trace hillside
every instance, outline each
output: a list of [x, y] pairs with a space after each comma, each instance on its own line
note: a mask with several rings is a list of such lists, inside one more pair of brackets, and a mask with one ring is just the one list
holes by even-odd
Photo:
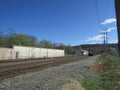
[[[82, 45], [74, 46], [75, 49], [79, 49], [80, 47], [85, 50], [93, 49], [94, 50], [104, 51], [104, 44], [86, 44]], [[108, 49], [111, 48], [117, 48], [117, 43], [113, 43], [111, 44], [107, 44]]]

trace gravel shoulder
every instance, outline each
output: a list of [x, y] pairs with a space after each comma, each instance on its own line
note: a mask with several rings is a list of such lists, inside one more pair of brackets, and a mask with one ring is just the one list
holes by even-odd
[[[62, 65], [57, 67], [53, 67], [42, 71], [38, 71], [36, 72], [23, 75], [17, 76], [12, 78], [8, 78], [3, 80], [0, 80], [0, 90], [70, 90], [69, 88], [74, 88], [72, 89], [71, 90], [83, 90], [85, 89], [80, 89], [78, 88], [82, 88], [82, 87], [78, 85], [78, 80], [83, 76], [91, 77], [92, 78], [96, 80], [97, 76], [92, 72], [91, 72], [89, 68], [86, 67], [88, 67], [94, 63], [99, 56], [100, 55], [96, 55], [96, 56], [89, 57], [85, 59], [72, 63]], [[77, 87], [73, 85], [77, 85], [79, 87], [76, 89], [73, 87]]]

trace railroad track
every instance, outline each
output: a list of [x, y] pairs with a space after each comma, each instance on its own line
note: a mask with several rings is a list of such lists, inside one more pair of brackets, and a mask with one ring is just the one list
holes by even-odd
[[36, 71], [45, 69], [50, 67], [59, 66], [59, 65], [68, 63], [77, 61], [87, 57], [88, 56], [71, 56], [69, 57], [64, 57], [56, 58], [44, 59], [26, 60], [25, 61], [21, 60], [15, 61], [16, 60], [11, 61], [4, 63], [6, 62], [0, 62], [0, 79], [1, 79], [17, 76], [23, 74], [29, 73], [30, 72], [34, 72]]

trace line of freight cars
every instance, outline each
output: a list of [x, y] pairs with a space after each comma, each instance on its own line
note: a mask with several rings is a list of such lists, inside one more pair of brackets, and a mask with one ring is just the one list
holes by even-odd
[[100, 51], [89, 49], [88, 52], [88, 56], [94, 56], [92, 55], [102, 54], [103, 52], [104, 51]]
[[99, 51], [95, 51], [95, 50], [90, 49], [88, 50], [81, 50], [76, 52], [75, 55], [84, 56], [92, 56], [97, 54], [101, 54], [100, 53]]
[[75, 55], [79, 55], [82, 56], [80, 55], [85, 56], [91, 56], [99, 54], [101, 54], [101, 51], [96, 51], [92, 49], [88, 49], [90, 50], [81, 50], [76, 52]]

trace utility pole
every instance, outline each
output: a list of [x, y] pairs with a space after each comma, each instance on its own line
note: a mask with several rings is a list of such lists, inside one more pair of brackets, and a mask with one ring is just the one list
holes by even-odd
[[108, 47], [107, 49], [108, 40], [108, 36], [107, 32], [108, 34], [107, 29], [106, 29], [102, 31], [103, 36], [104, 40], [103, 39], [104, 47], [104, 51], [106, 55], [107, 53], [107, 51]]
[[116, 13], [117, 25], [118, 38], [118, 45], [119, 57], [120, 59], [120, 0], [115, 0], [115, 7]]
[[105, 36], [106, 40], [106, 55], [108, 52], [108, 32], [106, 28], [105, 33], [106, 38]]

